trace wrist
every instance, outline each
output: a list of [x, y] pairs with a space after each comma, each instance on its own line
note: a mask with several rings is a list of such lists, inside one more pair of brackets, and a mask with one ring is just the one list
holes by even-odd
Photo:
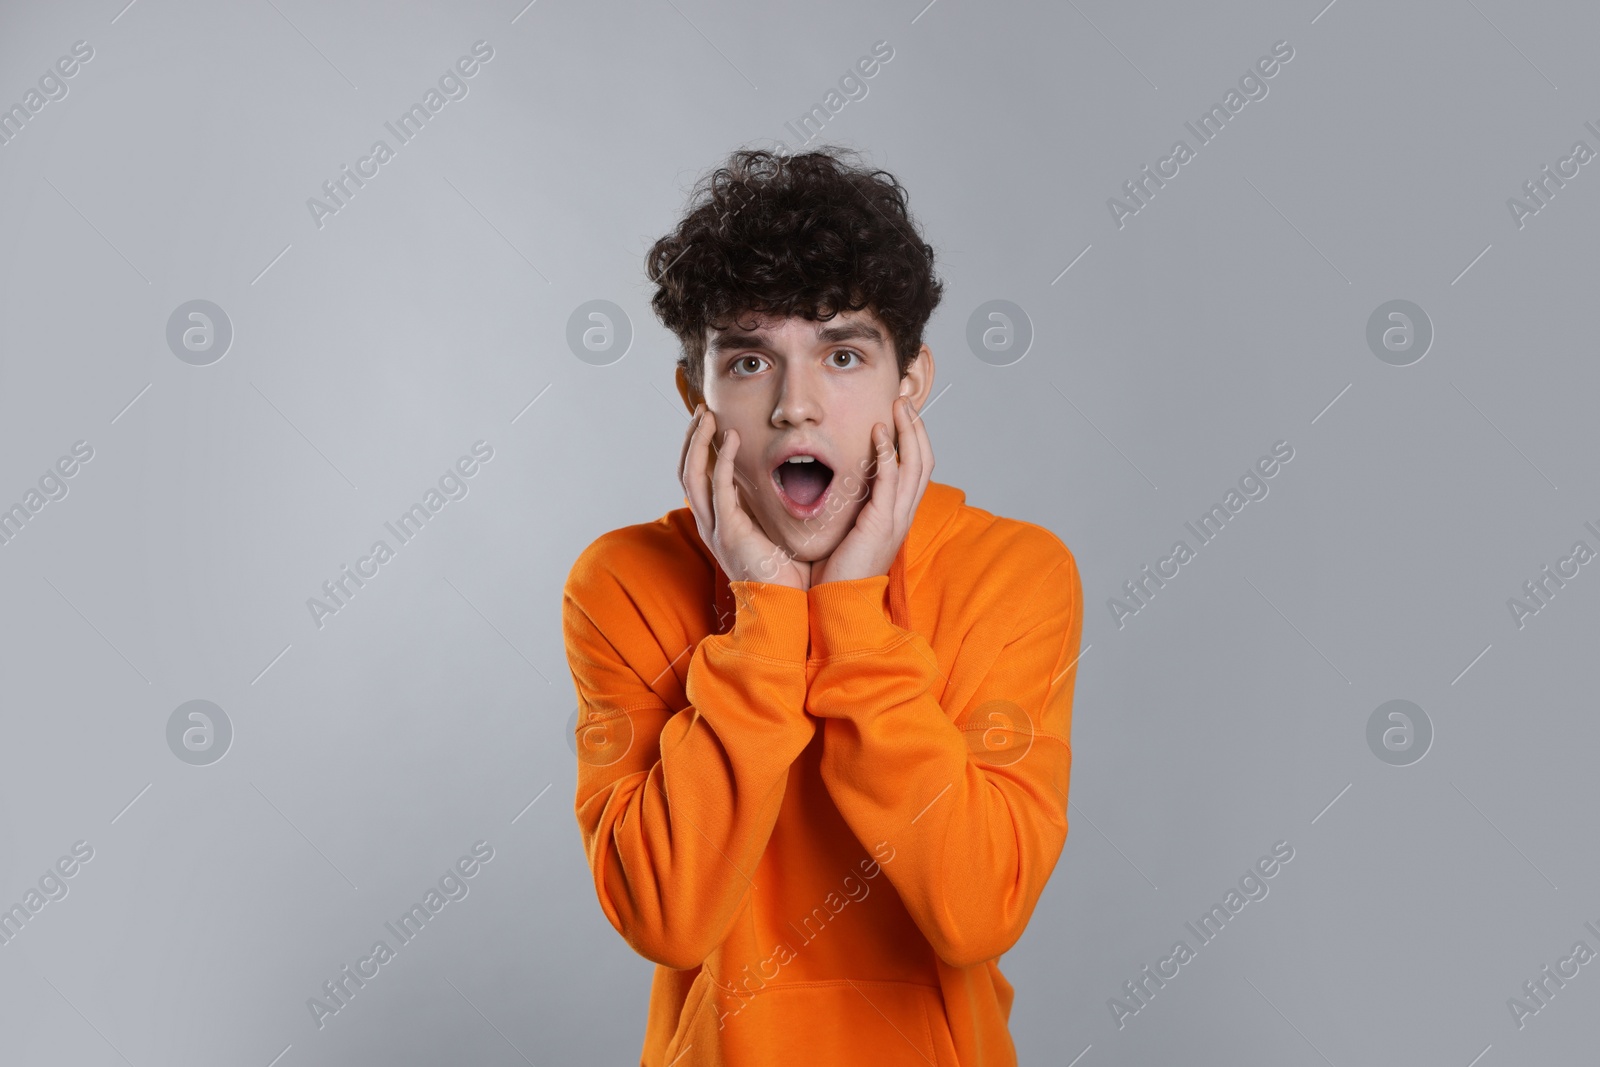
[[833, 656], [887, 649], [901, 639], [903, 632], [893, 624], [888, 603], [889, 576], [880, 574], [857, 579], [830, 580], [811, 587], [807, 594], [808, 628], [812, 659], [826, 659]]
[[734, 580], [729, 583], [736, 602], [735, 624], [726, 636], [743, 651], [775, 659], [802, 660], [806, 657], [809, 637], [806, 591], [777, 582]]

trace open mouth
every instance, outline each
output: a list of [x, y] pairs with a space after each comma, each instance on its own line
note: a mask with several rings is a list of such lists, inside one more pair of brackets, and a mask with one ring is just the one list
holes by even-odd
[[797, 455], [778, 465], [772, 473], [773, 479], [787, 508], [798, 517], [807, 517], [819, 509], [833, 477], [834, 471], [817, 456]]

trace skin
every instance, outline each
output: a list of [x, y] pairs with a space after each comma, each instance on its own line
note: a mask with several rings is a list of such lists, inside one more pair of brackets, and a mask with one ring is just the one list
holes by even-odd
[[[804, 590], [819, 584], [887, 574], [907, 534], [935, 462], [920, 410], [930, 395], [934, 377], [933, 355], [924, 343], [902, 379], [887, 328], [870, 308], [840, 314], [827, 321], [761, 316], [750, 331], [750, 316], [708, 334], [703, 393], [694, 390], [679, 367], [677, 387], [692, 416], [680, 457], [679, 475], [701, 536], [732, 581], [770, 582]], [[817, 452], [835, 472], [827, 492], [834, 498], [811, 520], [797, 519], [786, 510], [770, 475], [780, 453], [792, 444]], [[863, 327], [880, 337], [860, 336]]]

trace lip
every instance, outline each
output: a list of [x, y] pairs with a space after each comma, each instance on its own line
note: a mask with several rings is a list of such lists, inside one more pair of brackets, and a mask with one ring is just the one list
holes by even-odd
[[[802, 446], [794, 446], [784, 450], [770, 469], [769, 476], [778, 498], [790, 515], [799, 520], [814, 518], [824, 510], [832, 492], [838, 469], [818, 450]], [[828, 466], [835, 474], [818, 498], [810, 505], [802, 505], [787, 494], [777, 472], [794, 455], [809, 455]]]

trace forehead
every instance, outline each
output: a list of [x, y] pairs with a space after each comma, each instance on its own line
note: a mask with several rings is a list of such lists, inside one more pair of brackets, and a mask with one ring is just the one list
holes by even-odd
[[721, 351], [734, 348], [759, 347], [771, 344], [782, 330], [796, 331], [803, 339], [820, 343], [851, 341], [884, 345], [889, 343], [888, 333], [881, 320], [869, 308], [841, 313], [826, 321], [806, 319], [802, 316], [781, 317], [746, 313], [734, 316], [725, 328], [708, 327], [708, 351]]

